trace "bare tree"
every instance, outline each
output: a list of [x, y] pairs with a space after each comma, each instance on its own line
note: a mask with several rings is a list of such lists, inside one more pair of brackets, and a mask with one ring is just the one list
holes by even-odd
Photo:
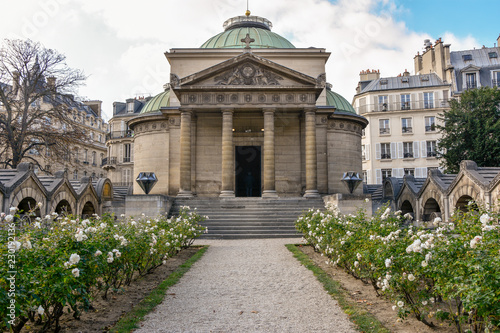
[[71, 110], [75, 103], [73, 95], [77, 87], [84, 83], [86, 78], [80, 70], [69, 68], [65, 61], [66, 57], [53, 50], [44, 48], [41, 44], [28, 40], [5, 40], [0, 51], [0, 167], [7, 168], [16, 168], [20, 162], [30, 161], [44, 170], [45, 166], [41, 164], [41, 160], [48, 164], [55, 163], [69, 164], [71, 160], [71, 154], [73, 146], [88, 143], [88, 137], [80, 125], [74, 120]]

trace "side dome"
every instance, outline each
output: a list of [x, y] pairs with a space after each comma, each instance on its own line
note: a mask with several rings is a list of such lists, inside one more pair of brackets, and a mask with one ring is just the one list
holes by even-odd
[[149, 113], [160, 111], [161, 108], [170, 106], [170, 89], [167, 90], [157, 95], [147, 102], [145, 106], [141, 110], [140, 114]]
[[225, 31], [216, 35], [205, 42], [200, 48], [214, 49], [223, 48], [245, 48], [247, 44], [241, 41], [241, 40], [246, 38], [247, 34], [255, 41], [250, 43], [250, 48], [296, 48], [293, 44], [285, 38], [271, 31], [272, 23], [268, 20], [264, 18], [256, 16], [238, 16], [227, 20], [224, 24]]
[[344, 97], [339, 94], [332, 91], [331, 89], [327, 88], [326, 91], [327, 106], [334, 107], [338, 111], [340, 111], [352, 113], [356, 114], [354, 108]]

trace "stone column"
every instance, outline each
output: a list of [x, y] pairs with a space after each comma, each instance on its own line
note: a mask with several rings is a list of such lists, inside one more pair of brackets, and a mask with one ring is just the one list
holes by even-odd
[[180, 140], [180, 188], [177, 197], [192, 197], [191, 184], [191, 124], [192, 110], [181, 110]]
[[316, 110], [312, 108], [304, 110], [305, 118], [305, 144], [306, 178], [306, 189], [304, 197], [308, 198], [312, 198], [319, 197], [319, 193], [317, 189], [317, 157], [316, 134]]
[[274, 117], [275, 109], [263, 109], [264, 117], [264, 145], [263, 149], [264, 161], [263, 165], [264, 169], [264, 189], [261, 197], [272, 198], [276, 198], [277, 194], [275, 188], [275, 145], [274, 122]]
[[233, 112], [232, 108], [227, 110], [222, 110], [222, 186], [221, 190], [220, 197], [235, 197], [234, 188], [234, 158], [233, 135]]

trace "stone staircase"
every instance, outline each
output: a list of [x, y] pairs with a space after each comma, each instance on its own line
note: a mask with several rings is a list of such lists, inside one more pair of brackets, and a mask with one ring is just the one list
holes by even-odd
[[208, 232], [200, 238], [221, 239], [275, 238], [302, 237], [295, 229], [294, 223], [300, 215], [311, 208], [318, 209], [324, 209], [323, 199], [285, 198], [274, 199], [256, 198], [176, 198], [171, 210], [171, 216], [176, 216], [181, 206], [189, 206], [192, 210], [196, 207], [199, 214], [210, 217], [201, 224], [208, 227]]

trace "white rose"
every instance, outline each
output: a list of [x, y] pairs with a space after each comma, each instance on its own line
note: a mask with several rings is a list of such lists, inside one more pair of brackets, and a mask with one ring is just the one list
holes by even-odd
[[401, 308], [404, 306], [404, 302], [402, 301], [398, 301], [397, 306]]
[[408, 276], [408, 280], [410, 281], [414, 281], [415, 279], [414, 275], [413, 274], [409, 274]]
[[78, 264], [80, 260], [80, 256], [78, 254], [74, 253], [72, 254], [71, 255], [69, 261], [72, 265]]
[[37, 311], [39, 315], [43, 315], [44, 313], [44, 308], [40, 305], [37, 310]]
[[483, 224], [485, 224], [490, 221], [490, 218], [488, 214], [483, 214], [482, 216], [481, 214], [480, 221]]
[[385, 262], [386, 267], [389, 268], [391, 266], [392, 260], [390, 259], [386, 259]]
[[79, 277], [80, 273], [79, 269], [78, 268], [74, 268], [72, 271], [72, 273], [74, 276], [75, 277]]
[[11, 223], [13, 221], [14, 217], [15, 216], [8, 214], [10, 215], [6, 215], [5, 217], [5, 221], [8, 223]]
[[9, 212], [10, 210], [10, 214], [12, 214], [12, 215], [16, 213], [18, 209], [17, 207], [10, 207]]
[[97, 257], [98, 256], [102, 255], [102, 252], [99, 250], [97, 250], [94, 255], [95, 256]]
[[423, 260], [425, 261], [422, 261], [421, 266], [424, 267], [428, 266], [428, 265], [427, 261]]

